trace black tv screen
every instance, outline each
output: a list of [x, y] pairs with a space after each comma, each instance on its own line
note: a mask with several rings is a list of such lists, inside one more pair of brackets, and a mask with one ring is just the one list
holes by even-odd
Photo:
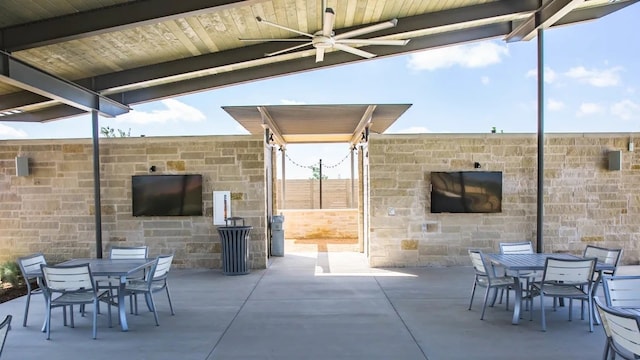
[[502, 172], [470, 171], [461, 171], [457, 172], [431, 172], [431, 213], [497, 213], [501, 212], [502, 192]]
[[133, 216], [203, 216], [202, 190], [202, 175], [137, 175], [132, 177], [132, 212]]

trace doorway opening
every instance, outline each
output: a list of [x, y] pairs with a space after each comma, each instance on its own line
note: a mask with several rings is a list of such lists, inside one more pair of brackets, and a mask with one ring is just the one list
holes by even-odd
[[277, 212], [285, 217], [284, 227], [285, 252], [362, 252], [363, 247], [359, 237], [359, 191], [357, 157], [357, 148], [347, 143], [314, 143], [310, 144], [292, 144], [276, 152], [277, 178], [275, 190]]

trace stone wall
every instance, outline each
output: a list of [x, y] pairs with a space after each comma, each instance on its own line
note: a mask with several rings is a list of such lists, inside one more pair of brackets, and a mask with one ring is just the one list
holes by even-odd
[[[233, 215], [245, 218], [248, 225], [254, 226], [250, 238], [250, 260], [252, 268], [266, 268], [265, 179], [264, 147], [261, 137], [245, 136], [210, 136], [204, 137], [132, 138], [100, 138], [101, 195], [103, 250], [106, 255], [110, 246], [148, 245], [152, 256], [173, 252], [176, 256], [174, 262], [177, 267], [202, 268], [221, 268], [220, 243], [216, 228], [212, 224], [212, 193], [217, 190], [230, 190]], [[17, 256], [42, 251], [51, 262], [77, 257], [94, 257], [96, 253], [92, 140], [88, 139], [74, 140], [55, 140], [0, 141], [0, 261], [14, 260]], [[204, 216], [170, 217], [133, 217], [131, 211], [131, 175], [149, 174], [150, 166], [156, 166], [155, 174], [203, 174], [203, 190]], [[14, 160], [17, 155], [28, 156], [30, 176], [16, 177]]]
[[[334, 209], [357, 208], [357, 197], [352, 198], [352, 179], [324, 179], [322, 182], [322, 207], [320, 207], [320, 184], [319, 180], [313, 179], [288, 179], [285, 184], [286, 186], [286, 194], [284, 207], [282, 201], [282, 192], [278, 191], [277, 196], [278, 208], [285, 209]], [[277, 189], [281, 189], [282, 179], [277, 180]], [[357, 193], [357, 178], [354, 186]]]
[[[537, 184], [537, 136], [530, 134], [425, 134], [421, 135], [374, 135], [370, 137], [369, 150], [371, 188], [370, 193], [370, 262], [371, 266], [469, 265], [467, 248], [479, 248], [488, 252], [497, 252], [499, 242], [536, 240]], [[582, 253], [586, 244], [624, 248], [623, 264], [639, 264], [640, 257], [640, 157], [627, 150], [630, 137], [640, 134], [545, 134], [543, 251]], [[503, 172], [502, 212], [491, 214], [430, 214], [430, 172], [435, 171], [474, 171], [474, 162], [480, 163], [481, 170]], [[608, 171], [608, 152], [612, 150], [622, 150], [622, 170]], [[395, 216], [389, 216], [389, 208], [395, 208]]]
[[284, 228], [284, 234], [286, 239], [358, 239], [358, 209], [352, 209], [294, 210], [292, 209], [279, 211], [285, 217]]

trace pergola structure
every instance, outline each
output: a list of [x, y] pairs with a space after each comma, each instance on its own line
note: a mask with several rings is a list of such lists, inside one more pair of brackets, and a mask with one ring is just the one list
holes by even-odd
[[[0, 121], [44, 122], [91, 112], [93, 125], [97, 237], [100, 244], [98, 115], [115, 116], [128, 112], [132, 105], [257, 80], [367, 60], [372, 56], [385, 57], [490, 38], [502, 38], [506, 41], [529, 40], [548, 28], [601, 18], [639, 0], [461, 0], [457, 1], [319, 0], [314, 1], [268, 0], [48, 0], [0, 1]], [[405, 45], [362, 45], [356, 39], [409, 40]], [[330, 47], [334, 40], [349, 33], [353, 51]], [[290, 43], [307, 40], [309, 45], [283, 52]], [[372, 31], [363, 31], [379, 23], [390, 23], [395, 26], [382, 26]], [[317, 63], [316, 49], [325, 52], [322, 61]], [[327, 13], [331, 13], [332, 27], [326, 27]]]

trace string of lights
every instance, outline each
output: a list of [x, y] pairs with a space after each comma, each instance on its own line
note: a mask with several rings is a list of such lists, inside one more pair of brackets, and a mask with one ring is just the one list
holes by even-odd
[[[297, 162], [290, 157], [288, 153], [284, 153], [288, 161], [294, 165], [298, 167], [306, 169], [310, 169], [312, 170], [319, 167], [319, 162], [317, 162], [311, 165], [303, 165]], [[330, 169], [335, 168], [339, 166], [347, 160], [351, 154], [351, 152], [348, 152], [341, 160], [336, 163], [331, 165], [327, 165], [323, 162], [321, 167]]]

